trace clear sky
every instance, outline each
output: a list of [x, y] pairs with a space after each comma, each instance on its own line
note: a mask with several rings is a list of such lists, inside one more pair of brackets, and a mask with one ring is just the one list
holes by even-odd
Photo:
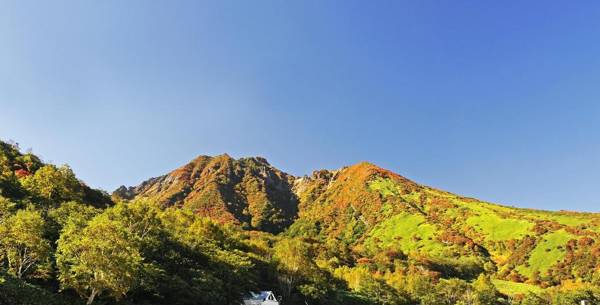
[[111, 191], [121, 184], [133, 185], [178, 167], [197, 155], [228, 153], [235, 157], [261, 155], [278, 168], [299, 176], [321, 168], [336, 168], [366, 159], [421, 183], [498, 203], [537, 208], [600, 211], [600, 1], [286, 1], [0, 1], [0, 139], [12, 139], [57, 164], [67, 163], [90, 185]]

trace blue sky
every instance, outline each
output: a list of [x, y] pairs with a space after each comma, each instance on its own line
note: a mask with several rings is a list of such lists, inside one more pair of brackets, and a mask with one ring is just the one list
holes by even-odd
[[111, 191], [121, 184], [132, 185], [175, 168], [198, 155], [228, 153], [235, 157], [262, 155], [277, 167], [299, 176], [321, 168], [335, 168], [365, 160], [395, 171], [418, 182], [489, 201], [532, 208], [600, 211], [600, 48], [600, 3], [593, 1], [567, 2], [549, 1], [216, 1], [18, 1], [0, 2], [0, 138], [14, 140], [56, 164], [68, 163], [88, 184]]

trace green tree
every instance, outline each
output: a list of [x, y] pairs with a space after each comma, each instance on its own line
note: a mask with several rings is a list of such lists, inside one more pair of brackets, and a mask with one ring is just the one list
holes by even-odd
[[162, 224], [159, 216], [161, 211], [157, 203], [144, 199], [140, 199], [130, 202], [121, 202], [106, 211], [107, 216], [112, 220], [120, 222], [123, 226], [131, 235], [136, 237], [140, 241], [150, 238], [152, 235], [156, 235], [162, 228]]
[[69, 222], [74, 222], [82, 226], [90, 220], [97, 215], [102, 211], [98, 209], [80, 202], [72, 201], [68, 201], [70, 202], [65, 202], [56, 208], [51, 209], [48, 214], [49, 218], [57, 224], [61, 228], [65, 227]]
[[221, 289], [223, 292], [225, 304], [237, 304], [242, 296], [250, 290], [252, 276], [251, 271], [254, 266], [246, 254], [238, 250], [219, 250], [214, 253], [211, 271], [215, 276], [221, 280], [222, 285]]
[[9, 159], [4, 153], [0, 151], [0, 195], [5, 196], [12, 197], [16, 197], [21, 194], [20, 185], [17, 178], [14, 173], [11, 163]]
[[142, 267], [143, 259], [135, 243], [132, 243], [130, 234], [119, 222], [108, 219], [105, 215], [99, 215], [90, 221], [88, 225], [82, 229], [72, 222], [63, 231], [58, 242], [56, 258], [59, 271], [59, 280], [63, 289], [72, 288], [81, 296], [87, 299], [87, 305], [92, 304], [95, 298], [99, 295], [106, 293], [118, 299], [122, 297], [138, 283], [138, 275]]
[[387, 305], [408, 304], [408, 300], [403, 296], [386, 284], [383, 280], [375, 278], [374, 276], [364, 277], [362, 280], [358, 291], [362, 294], [373, 300], [378, 304]]
[[0, 224], [7, 218], [11, 215], [16, 211], [17, 204], [4, 197], [0, 195]]
[[461, 303], [462, 304], [474, 304], [474, 295], [472, 289], [469, 284], [465, 281], [457, 278], [452, 278], [450, 279], [443, 279], [437, 284], [435, 289], [437, 294], [442, 296], [443, 302], [442, 304], [452, 305]]
[[[404, 288], [414, 300], [421, 300], [421, 304], [435, 304], [437, 299], [435, 297], [432, 293], [435, 292], [435, 287], [434, 280], [430, 275], [424, 274], [414, 266], [410, 265], [408, 269], [408, 272], [406, 276], [406, 283]], [[399, 287], [395, 287], [398, 289]]]
[[334, 290], [334, 284], [329, 273], [325, 272], [319, 268], [313, 259], [316, 255], [314, 246], [297, 238], [285, 238], [278, 241], [274, 247], [273, 258], [276, 267], [278, 280], [285, 298], [289, 300], [295, 290], [301, 294], [296, 296], [302, 297], [312, 303], [320, 303], [329, 297]]
[[498, 300], [499, 293], [489, 277], [483, 273], [471, 284], [475, 292], [476, 305], [489, 305], [496, 304]]
[[[357, 267], [352, 268], [345, 266], [338, 268], [335, 272], [336, 276], [344, 279], [347, 283], [349, 288], [353, 290], [356, 293], [375, 304], [390, 305], [409, 304], [410, 301], [406, 292], [391, 286], [383, 279], [381, 275], [371, 272], [367, 266], [362, 265]], [[395, 284], [399, 284], [397, 281]]]
[[274, 249], [274, 255], [273, 257], [277, 264], [278, 273], [278, 277], [285, 296], [289, 298], [292, 292], [304, 277], [304, 273], [314, 265], [314, 263], [311, 259], [311, 253], [309, 245], [298, 239], [286, 239], [279, 240]]
[[254, 265], [246, 252], [242, 251], [242, 246], [232, 233], [221, 226], [206, 218], [200, 217], [181, 210], [168, 209], [161, 216], [169, 233], [186, 247], [201, 256], [200, 259], [208, 260], [210, 264], [203, 264], [201, 271], [204, 279], [213, 277], [219, 281], [197, 281], [196, 286], [203, 291], [212, 290], [217, 290], [220, 294], [211, 301], [215, 303], [218, 298], [222, 304], [233, 304], [238, 302], [242, 295], [252, 288], [254, 278], [252, 272]]
[[518, 304], [525, 305], [551, 305], [552, 303], [546, 298], [544, 298], [535, 294], [531, 292], [527, 293]]
[[17, 213], [5, 219], [0, 225], [0, 244], [2, 256], [6, 259], [9, 271], [19, 278], [32, 274], [42, 277], [46, 277], [49, 266], [49, 260], [51, 252], [50, 242], [44, 238], [45, 228], [45, 221], [39, 212], [31, 209], [18, 210]]
[[33, 174], [23, 179], [22, 183], [25, 188], [37, 197], [45, 202], [46, 205], [57, 205], [62, 202], [72, 200], [79, 201], [83, 201], [83, 192], [82, 185], [69, 166], [65, 165], [58, 167], [51, 165], [45, 165], [38, 170]]
[[79, 202], [73, 201], [63, 202], [59, 207], [50, 209], [47, 215], [49, 219], [48, 232], [48, 236], [53, 240], [57, 240], [62, 229], [71, 223], [80, 228], [84, 227], [94, 216], [100, 214], [101, 210]]

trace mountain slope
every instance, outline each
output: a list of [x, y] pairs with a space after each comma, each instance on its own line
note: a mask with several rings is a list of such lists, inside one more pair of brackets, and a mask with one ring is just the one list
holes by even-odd
[[386, 251], [400, 251], [414, 258], [426, 258], [426, 264], [449, 267], [458, 270], [466, 264], [473, 268], [497, 273], [498, 278], [519, 282], [526, 281], [544, 286], [555, 285], [566, 280], [580, 279], [591, 281], [600, 275], [600, 214], [567, 212], [554, 212], [506, 207], [456, 195], [417, 184], [401, 176], [368, 163], [361, 163], [335, 172], [319, 172], [296, 182], [296, 190], [300, 199], [299, 218], [289, 231], [293, 234], [307, 234], [324, 241], [334, 239], [343, 241], [356, 253], [370, 257]]
[[286, 230], [286, 235], [312, 239], [329, 249], [330, 259], [352, 265], [368, 259], [375, 259], [383, 253], [396, 253], [444, 277], [473, 278], [483, 271], [499, 279], [545, 286], [557, 285], [564, 281], [578, 279], [590, 282], [600, 277], [600, 214], [565, 212], [554, 212], [507, 207], [460, 196], [418, 184], [390, 171], [365, 162], [333, 171], [324, 170], [316, 171], [310, 176], [294, 177], [275, 169], [263, 158], [247, 158], [236, 160], [226, 155], [214, 157], [201, 156], [184, 166], [166, 175], [151, 179], [135, 187], [120, 187], [113, 195], [126, 199], [147, 198], [156, 200], [162, 204], [180, 206], [221, 221], [237, 223], [249, 229], [279, 232]]
[[141, 197], [153, 199], [166, 206], [179, 206], [193, 210], [198, 214], [222, 221], [237, 223], [247, 228], [273, 232], [278, 232], [290, 225], [297, 212], [297, 203], [290, 186], [294, 178], [274, 168], [264, 158], [247, 158], [236, 160], [227, 155], [221, 155], [216, 157], [200, 156], [183, 166], [166, 175], [150, 179], [135, 187], [127, 188], [123, 186], [114, 192], [114, 196], [126, 199]]

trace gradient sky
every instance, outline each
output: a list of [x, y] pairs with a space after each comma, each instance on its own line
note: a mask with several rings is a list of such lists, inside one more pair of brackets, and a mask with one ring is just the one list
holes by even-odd
[[600, 211], [600, 1], [280, 1], [0, 1], [0, 138], [14, 140], [55, 164], [67, 163], [90, 185], [111, 191], [121, 184], [132, 185], [175, 168], [198, 155], [228, 153], [235, 157], [261, 155], [278, 168], [299, 176], [321, 168], [336, 168], [366, 159], [421, 183], [485, 200], [524, 207]]

